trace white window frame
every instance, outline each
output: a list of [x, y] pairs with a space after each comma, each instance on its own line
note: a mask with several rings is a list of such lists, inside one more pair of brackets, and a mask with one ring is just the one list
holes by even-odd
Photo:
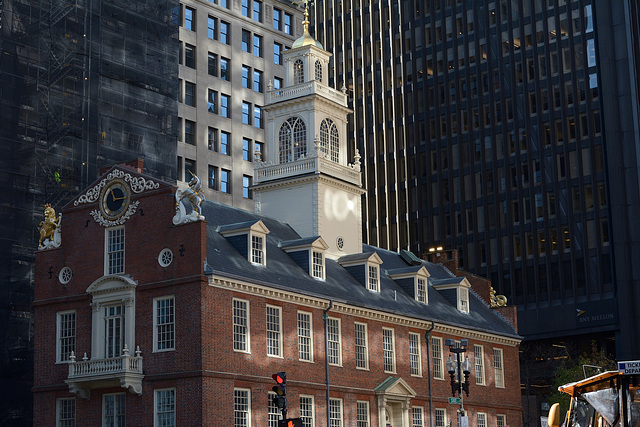
[[[369, 370], [368, 344], [368, 324], [359, 322], [354, 322], [354, 341], [355, 349], [356, 365], [356, 369]], [[358, 358], [358, 347], [362, 347], [364, 350], [364, 355], [363, 366], [358, 366], [359, 361]], [[356, 328], [359, 326], [362, 326], [364, 335], [362, 341], [365, 342], [358, 344], [358, 332]]]
[[[123, 409], [122, 414], [125, 418], [125, 422], [122, 424], [126, 425], [126, 393], [108, 393], [102, 395], [102, 425], [105, 426], [109, 425], [115, 427], [122, 427], [117, 422], [118, 413], [120, 409]], [[106, 400], [113, 397], [114, 412], [113, 416], [114, 418], [111, 423], [107, 423], [106, 416], [107, 416], [106, 411]], [[124, 408], [120, 408], [118, 404], [118, 397], [123, 397], [124, 399], [123, 404]]]
[[[419, 406], [413, 406], [412, 409], [412, 427], [424, 427], [424, 411], [423, 407]], [[420, 419], [416, 421], [416, 413], [420, 413]]]
[[[388, 328], [382, 327], [383, 347], [383, 366], [384, 372], [389, 373], [396, 373], [396, 365], [395, 342], [395, 332], [393, 328]], [[389, 365], [386, 358], [390, 358], [390, 365]], [[390, 337], [390, 343], [388, 341]]]
[[268, 427], [278, 427], [278, 423], [282, 418], [280, 409], [276, 406], [273, 400], [276, 395], [276, 392], [269, 391], [268, 394]]
[[476, 385], [486, 385], [485, 379], [484, 358], [484, 349], [482, 345], [474, 344], [474, 359], [475, 373]]
[[131, 353], [135, 350], [135, 290], [138, 284], [132, 279], [125, 276], [112, 275], [110, 276], [104, 276], [98, 279], [90, 285], [87, 291], [92, 297], [91, 355], [95, 358], [107, 358], [107, 353], [105, 332], [106, 330], [106, 320], [104, 311], [106, 307], [117, 305], [121, 305], [123, 308], [122, 316], [123, 322], [122, 329], [123, 327], [122, 347], [115, 356], [120, 356], [125, 344]]
[[[71, 427], [76, 425], [76, 401], [75, 397], [70, 397], [66, 398], [60, 398], [56, 399], [56, 427]], [[68, 408], [64, 406], [68, 404], [70, 407]], [[73, 413], [71, 415], [71, 409]], [[64, 411], [68, 411], [68, 413]]]
[[504, 414], [497, 414], [496, 417], [496, 426], [499, 427], [506, 427], [506, 415]]
[[315, 427], [315, 407], [314, 396], [310, 395], [304, 395], [300, 394], [300, 409], [299, 413], [303, 423], [303, 427]]
[[[298, 357], [300, 361], [311, 362], [313, 363], [314, 359], [313, 350], [313, 320], [312, 313], [300, 311], [297, 311], [297, 318], [298, 342]], [[304, 346], [308, 347], [308, 352], [303, 350]], [[308, 357], [302, 357], [307, 353], [308, 353]]]
[[[234, 388], [234, 427], [251, 427], [251, 390], [244, 388]], [[246, 399], [246, 409], [238, 409], [236, 398], [237, 400], [239, 392], [240, 393], [246, 394], [240, 398]], [[246, 418], [246, 423], [241, 425], [236, 424], [236, 413], [244, 413]]]
[[[342, 366], [342, 354], [341, 323], [341, 319], [332, 317], [328, 317], [327, 322], [327, 330], [328, 352], [327, 357], [329, 361], [329, 365], [338, 366]], [[332, 361], [333, 356], [329, 353], [333, 351], [332, 344], [336, 347], [336, 352], [337, 362]], [[337, 335], [337, 340], [332, 340], [330, 335]], [[337, 330], [337, 332], [330, 332], [333, 327]], [[331, 324], [335, 322], [334, 326], [331, 325]]]
[[427, 279], [423, 277], [417, 276], [415, 282], [415, 300], [421, 303], [428, 304]]
[[[330, 423], [330, 427], [343, 427], [344, 424], [343, 419], [343, 403], [342, 399], [338, 398], [329, 398], [329, 408], [328, 408], [330, 415], [329, 414]], [[336, 406], [337, 404], [338, 417], [334, 417], [334, 411], [332, 411], [332, 406]]]
[[324, 254], [322, 251], [311, 249], [310, 254], [311, 275], [315, 278], [319, 280], [325, 280], [325, 259]]
[[468, 288], [464, 287], [459, 287], [457, 292], [458, 296], [458, 310], [464, 313], [469, 313], [469, 293]]
[[[57, 312], [56, 317], [57, 326], [56, 339], [56, 363], [68, 363], [70, 359], [71, 352], [75, 353], [76, 349], [75, 343], [76, 345], [77, 316], [75, 310]], [[73, 330], [71, 334], [68, 333], [67, 329], [63, 329], [63, 324], [65, 325], [69, 322], [73, 322], [72, 326]], [[62, 352], [64, 347], [69, 347], [69, 351], [63, 354]], [[62, 320], [66, 317], [72, 315], [72, 320]], [[72, 341], [72, 344], [68, 343], [63, 345], [63, 341]], [[67, 332], [63, 337], [63, 332]]]
[[[283, 338], [282, 329], [282, 307], [267, 304], [265, 312], [266, 317], [265, 321], [266, 321], [265, 327], [266, 331], [266, 350], [268, 356], [282, 358], [283, 356], [283, 346], [282, 342]], [[277, 320], [272, 318], [277, 316]]]
[[422, 366], [420, 334], [409, 332], [409, 345], [410, 367], [410, 372], [412, 376], [422, 377]]
[[[368, 401], [356, 401], [356, 423], [357, 427], [370, 427], [370, 410]], [[364, 417], [361, 416], [364, 415]]]
[[477, 426], [480, 427], [488, 427], [487, 424], [487, 413], [482, 412], [478, 412], [477, 415]]
[[[172, 414], [173, 418], [173, 426], [175, 427], [177, 425], [176, 416], [176, 388], [165, 388], [161, 389], [154, 389], [154, 427], [163, 427], [168, 425], [164, 422], [162, 424], [159, 420], [159, 416], [164, 413]], [[173, 408], [169, 411], [163, 411], [162, 414], [159, 410], [160, 399], [160, 395], [165, 393], [169, 393], [169, 397], [173, 400], [169, 402]]]
[[[266, 265], [266, 236], [261, 234], [253, 233], [249, 233], [249, 246], [250, 250], [249, 256], [249, 260], [252, 264], [257, 265]], [[259, 238], [259, 245], [253, 245], [258, 242]]]
[[[232, 301], [232, 323], [233, 347], [234, 351], [239, 352], [246, 353], [250, 353], [250, 304], [248, 300], [233, 298]], [[236, 303], [245, 305], [244, 307], [245, 315], [244, 319], [245, 325], [241, 325], [240, 323], [236, 323]], [[242, 341], [236, 339], [236, 327], [245, 329], [241, 332], [244, 338]], [[237, 344], [242, 344], [240, 343], [244, 344], [244, 349], [237, 347]]]
[[[125, 261], [126, 259], [126, 234], [124, 225], [121, 226], [105, 228], [105, 236], [104, 259], [104, 275], [120, 274], [124, 274], [126, 265]], [[114, 241], [116, 237], [111, 234], [117, 232], [122, 230], [122, 249], [112, 251], [110, 250], [112, 239], [112, 237]], [[116, 270], [110, 268], [112, 254], [117, 254], [122, 252], [122, 261], [121, 268]]]
[[[159, 352], [174, 351], [175, 349], [175, 305], [175, 299], [174, 295], [153, 298], [153, 352]], [[158, 304], [163, 301], [172, 301], [170, 319], [172, 321], [160, 324], [158, 319], [159, 313], [159, 309]], [[165, 340], [168, 342], [166, 347], [160, 348], [160, 343], [163, 342], [159, 339], [161, 334], [168, 334], [172, 336], [170, 340]], [[160, 331], [161, 328], [166, 328], [163, 332]]]
[[[443, 427], [447, 426], [447, 413], [446, 408], [435, 408], [434, 415], [434, 426], [437, 427]], [[439, 417], [441, 417], [442, 421], [440, 423], [439, 421]]]
[[[433, 366], [433, 378], [443, 380], [445, 379], [444, 372], [444, 360], [443, 345], [442, 338], [438, 337], [431, 337], [431, 354]], [[438, 343], [437, 345], [434, 343]]]
[[493, 348], [495, 377], [495, 384], [496, 388], [505, 388], [504, 365], [503, 350], [499, 348]]
[[372, 292], [380, 292], [379, 266], [371, 263], [367, 263], [367, 289]]

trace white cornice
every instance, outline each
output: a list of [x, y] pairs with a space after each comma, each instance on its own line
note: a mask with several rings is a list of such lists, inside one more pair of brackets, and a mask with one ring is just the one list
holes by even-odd
[[300, 177], [295, 177], [271, 181], [265, 181], [255, 185], [251, 188], [261, 190], [298, 185], [302, 183], [316, 181], [331, 185], [359, 196], [365, 193], [367, 191], [360, 187], [356, 187], [352, 184], [345, 183], [341, 180], [330, 177], [321, 172], [311, 175], [307, 175]]
[[[434, 325], [433, 332], [462, 337], [475, 340], [508, 346], [517, 346], [521, 340], [514, 338], [469, 329], [410, 317], [352, 305], [334, 301], [331, 312], [402, 326], [424, 330], [428, 330]], [[329, 299], [305, 295], [239, 280], [223, 278], [214, 275], [209, 278], [209, 286], [226, 289], [252, 295], [323, 310], [329, 306]]]

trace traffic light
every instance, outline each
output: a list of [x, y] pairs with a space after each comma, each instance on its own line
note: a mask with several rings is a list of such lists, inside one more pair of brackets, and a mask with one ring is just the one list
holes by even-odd
[[302, 419], [300, 418], [292, 418], [294, 419], [289, 419], [279, 420], [278, 423], [278, 427], [303, 427]]
[[275, 396], [273, 398], [273, 402], [275, 406], [283, 411], [286, 418], [286, 372], [279, 372], [272, 375], [272, 377], [278, 385], [272, 387], [272, 389], [275, 393]]

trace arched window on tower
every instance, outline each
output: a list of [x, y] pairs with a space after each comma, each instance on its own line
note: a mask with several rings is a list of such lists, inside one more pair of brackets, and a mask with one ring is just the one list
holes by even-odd
[[302, 60], [301, 59], [297, 59], [294, 63], [294, 85], [296, 84], [300, 84], [304, 82], [304, 65]]
[[322, 64], [320, 60], [316, 60], [315, 63], [315, 80], [322, 82]]
[[289, 117], [282, 125], [279, 132], [279, 163], [285, 163], [294, 161], [306, 155], [307, 151], [306, 140], [306, 125], [300, 117]]
[[331, 119], [327, 118], [321, 122], [320, 131], [320, 148], [325, 154], [329, 154], [330, 160], [337, 163], [339, 162], [339, 137], [337, 127]]

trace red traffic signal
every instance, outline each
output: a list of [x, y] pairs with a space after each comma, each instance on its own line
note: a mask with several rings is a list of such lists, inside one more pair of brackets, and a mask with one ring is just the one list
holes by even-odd
[[285, 385], [286, 383], [286, 373], [284, 372], [279, 372], [277, 373], [272, 375], [272, 378], [279, 384]]

